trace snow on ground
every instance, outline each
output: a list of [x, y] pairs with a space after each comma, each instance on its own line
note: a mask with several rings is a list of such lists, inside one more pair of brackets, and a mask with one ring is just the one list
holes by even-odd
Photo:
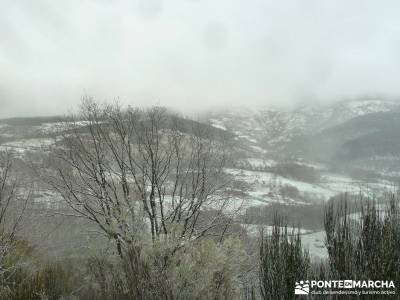
[[248, 158], [244, 161], [247, 161], [253, 168], [257, 168], [272, 167], [276, 165], [278, 163], [274, 160], [270, 159], [249, 158]]
[[313, 105], [291, 109], [265, 107], [261, 107], [250, 109], [246, 108], [232, 107], [227, 110], [213, 113], [209, 118], [212, 124], [223, 127], [233, 132], [238, 136], [245, 135], [250, 139], [257, 141], [267, 141], [266, 147], [275, 149], [285, 143], [292, 140], [296, 136], [318, 132], [323, 129], [331, 127], [347, 121], [355, 117], [377, 112], [383, 112], [397, 109], [398, 104], [390, 101], [363, 99], [337, 103], [330, 105]]
[[81, 127], [86, 126], [90, 124], [90, 121], [77, 121], [75, 122], [60, 122], [44, 123], [39, 127], [41, 132], [46, 133], [53, 133], [61, 131], [65, 129], [66, 127], [71, 126]]
[[214, 124], [215, 125], [211, 125], [214, 127], [222, 130], [226, 130], [226, 127], [222, 125]]
[[[375, 208], [379, 218], [382, 221], [386, 218], [388, 210], [389, 210], [389, 203], [381, 203], [379, 204], [375, 204]], [[360, 222], [362, 219], [362, 213], [360, 212], [356, 212], [348, 214], [348, 218], [351, 220], [358, 222]]]
[[[300, 193], [305, 199], [308, 196], [326, 201], [337, 194], [346, 192], [352, 194], [359, 194], [370, 197], [378, 195], [384, 191], [389, 191], [391, 187], [388, 182], [366, 183], [338, 174], [328, 173], [323, 175], [321, 181], [316, 183], [310, 183], [292, 179], [277, 175], [269, 172], [259, 171], [254, 171], [230, 168], [225, 171], [237, 180], [248, 183], [251, 187], [250, 191], [247, 191], [247, 196], [248, 206], [252, 206], [250, 202], [254, 202], [254, 206], [264, 203], [264, 204], [275, 203], [308, 204], [298, 199], [292, 199], [279, 195], [279, 189], [286, 186], [296, 187]], [[262, 165], [262, 160], [251, 160], [257, 164]]]
[[238, 134], [238, 138], [247, 140], [248, 141], [255, 144], [257, 143], [257, 140], [248, 135], [240, 135], [240, 132], [236, 132], [234, 133]]
[[261, 147], [253, 145], [249, 146], [256, 152], [258, 153], [262, 153], [264, 154], [268, 152], [268, 151]]
[[327, 170], [327, 166], [321, 163], [311, 162], [306, 162], [301, 160], [297, 160], [293, 163], [300, 165], [315, 168], [313, 169], [321, 171], [325, 171]]
[[62, 199], [61, 195], [53, 191], [47, 190], [45, 191], [41, 191], [34, 197], [34, 201], [33, 202], [37, 204], [43, 204], [48, 209], [54, 208], [58, 208], [65, 204]]
[[54, 122], [52, 123], [44, 123], [40, 126], [40, 130], [44, 133], [52, 133], [57, 132], [61, 130], [62, 130], [63, 126], [65, 126], [65, 123], [63, 122]]
[[[241, 227], [246, 230], [246, 231], [249, 236], [256, 237], [260, 236], [261, 231], [265, 234], [267, 235], [271, 235], [274, 227], [270, 225], [247, 224], [241, 224]], [[296, 233], [298, 232], [298, 228], [290, 227], [288, 225], [287, 230], [288, 234]], [[300, 232], [302, 235], [305, 234], [312, 233], [312, 231], [301, 228], [300, 227]], [[284, 227], [279, 228], [283, 231], [284, 231]]]
[[244, 170], [236, 169], [227, 169], [226, 172], [231, 175], [238, 179], [254, 185], [256, 189], [251, 192], [253, 196], [258, 197], [269, 192], [273, 186], [281, 186], [288, 185], [296, 187], [300, 192], [314, 194], [318, 196], [322, 197], [326, 200], [338, 193], [337, 191], [331, 189], [320, 184], [313, 184], [291, 179], [286, 178], [269, 172], [253, 171]]
[[[300, 235], [303, 248], [308, 250], [312, 260], [318, 260], [327, 258], [328, 254], [325, 245], [325, 240], [326, 236], [324, 230], [320, 231], [316, 231], [308, 230], [300, 228]], [[244, 228], [249, 236], [256, 238], [260, 236], [261, 231], [268, 235], [272, 234], [273, 226], [267, 225], [245, 224], [241, 224], [242, 228]], [[288, 234], [296, 233], [299, 228], [287, 227]], [[284, 230], [283, 226], [281, 229]]]
[[263, 206], [269, 203], [267, 200], [260, 199], [256, 199], [249, 197], [230, 197], [232, 198], [222, 200], [214, 199], [205, 205], [210, 209], [214, 209], [219, 210], [222, 208], [225, 213], [229, 214], [244, 213], [247, 208], [255, 206]]
[[25, 139], [4, 143], [3, 146], [15, 147], [20, 148], [37, 148], [49, 146], [53, 144], [54, 143], [54, 139], [44, 138], [36, 138], [38, 139], [33, 138], [35, 139]]
[[325, 237], [326, 239], [325, 231], [317, 231], [319, 232], [306, 233], [301, 235], [301, 239], [303, 247], [308, 250], [312, 259], [317, 260], [327, 258], [328, 255], [327, 250], [325, 246]]
[[225, 126], [223, 125], [223, 121], [215, 119], [211, 119], [210, 121], [212, 126], [219, 129], [223, 130], [227, 130]]
[[305, 202], [297, 199], [292, 199], [288, 197], [283, 197], [282, 195], [276, 194], [270, 195], [271, 189], [269, 188], [258, 188], [256, 189], [248, 192], [249, 198], [249, 206], [255, 206], [256, 202], [263, 203], [263, 205], [273, 204], [271, 203], [290, 204], [303, 205], [307, 205], [310, 204]]
[[360, 190], [361, 185], [360, 187], [361, 182], [357, 180], [355, 180], [349, 177], [337, 174], [329, 173], [322, 175], [321, 184], [324, 186], [328, 189], [334, 191], [336, 195], [336, 193], [345, 192], [354, 193], [358, 193]]
[[3, 150], [12, 149], [19, 153], [23, 153], [27, 150], [40, 150], [44, 148], [48, 147], [54, 144], [54, 139], [46, 138], [35, 138], [31, 139], [24, 139], [13, 141], [7, 142], [5, 143], [0, 145], [0, 150]]
[[337, 174], [328, 173], [323, 176], [322, 185], [338, 193], [342, 192], [346, 192], [356, 194], [360, 194], [366, 196], [371, 197], [383, 194], [383, 193], [392, 191], [393, 183], [385, 180], [374, 182], [365, 182], [360, 180], [356, 180], [349, 177]]

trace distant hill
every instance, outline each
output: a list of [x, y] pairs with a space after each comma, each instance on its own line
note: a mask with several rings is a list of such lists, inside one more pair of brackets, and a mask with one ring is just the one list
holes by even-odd
[[12, 118], [0, 119], [0, 124], [6, 124], [12, 126], [40, 126], [46, 123], [54, 123], [62, 121], [66, 121], [69, 119], [68, 118], [60, 116], [41, 116], [39, 117], [18, 117]]
[[[18, 117], [14, 118], [0, 119], [0, 125], [9, 125], [8, 131], [16, 132], [12, 130], [14, 126], [16, 130], [20, 127], [27, 128], [25, 132], [23, 132], [24, 138], [28, 137], [25, 135], [33, 134], [37, 135], [38, 134], [50, 133], [52, 131], [47, 129], [52, 128], [52, 124], [71, 121], [71, 118], [60, 116], [42, 116], [38, 117]], [[230, 131], [220, 129], [214, 127], [209, 124], [196, 121], [178, 116], [172, 115], [169, 121], [163, 125], [166, 129], [172, 126], [172, 120], [174, 120], [180, 131], [189, 134], [195, 133], [193, 128], [197, 128], [197, 130], [203, 131], [207, 130], [215, 137], [220, 137], [228, 140], [232, 140], [234, 136]], [[82, 131], [84, 131], [86, 126], [84, 124], [82, 127]]]
[[235, 133], [237, 137], [245, 143], [249, 143], [255, 146], [259, 146], [270, 151], [275, 151], [279, 152], [287, 146], [302, 137], [317, 134], [327, 129], [335, 127], [355, 118], [362, 116], [380, 112], [388, 112], [393, 111], [399, 108], [399, 103], [395, 102], [376, 99], [344, 101], [328, 105], [311, 105], [290, 109], [267, 108], [251, 109], [241, 108], [227, 109], [224, 111], [218, 111], [210, 112], [206, 117], [216, 128], [224, 128]]
[[315, 134], [297, 137], [293, 142], [287, 145], [287, 152], [319, 160], [334, 161], [362, 160], [375, 157], [390, 156], [400, 156], [400, 111], [394, 110], [395, 111], [373, 113], [357, 117], [335, 126], [323, 130]]
[[205, 117], [214, 127], [224, 129], [232, 132], [246, 155], [260, 159], [271, 159], [279, 161], [303, 161], [312, 164], [322, 165], [332, 170], [349, 174], [353, 172], [377, 172], [382, 175], [393, 176], [400, 179], [400, 134], [400, 102], [375, 99], [356, 99], [358, 100], [345, 101], [322, 105], [315, 104], [292, 109], [266, 108], [253, 109], [237, 108], [228, 108], [222, 111], [211, 111]]
[[326, 134], [335, 135], [342, 139], [340, 141], [342, 145], [338, 154], [337, 152], [337, 158], [346, 159], [357, 159], [374, 156], [400, 155], [400, 111], [392, 111], [394, 112], [378, 113], [368, 115], [351, 120], [324, 133]]

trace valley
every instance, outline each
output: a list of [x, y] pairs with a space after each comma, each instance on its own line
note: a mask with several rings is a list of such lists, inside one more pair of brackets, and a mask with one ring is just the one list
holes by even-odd
[[[376, 155], [364, 155], [363, 160], [373, 161], [375, 164], [365, 164], [361, 168], [359, 161], [346, 160], [335, 154], [325, 158], [305, 154], [304, 144], [311, 145], [308, 141], [316, 136], [323, 144], [328, 136], [333, 136], [337, 139], [330, 138], [326, 145], [319, 145], [322, 149], [333, 144], [336, 150], [345, 139], [344, 145], [350, 145], [360, 139], [373, 134], [373, 130], [359, 130], [344, 139], [336, 133], [339, 129], [346, 132], [351, 132], [350, 128], [361, 122], [374, 122], [377, 114], [396, 114], [398, 106], [391, 102], [372, 100], [359, 101], [336, 104], [332, 107], [304, 108], [292, 111], [268, 110], [252, 111], [244, 109], [212, 113], [203, 119], [204, 124], [208, 124], [227, 137], [235, 156], [233, 164], [227, 166], [224, 172], [234, 183], [234, 187], [228, 192], [230, 200], [226, 208], [229, 213], [235, 214], [235, 222], [241, 225], [247, 234], [256, 238], [259, 230], [268, 228], [273, 220], [254, 221], [254, 213], [268, 207], [272, 210], [291, 211], [290, 207], [305, 208], [305, 214], [300, 218], [289, 218], [293, 226], [302, 226], [305, 217], [313, 219], [312, 224], [302, 230], [302, 236], [312, 255], [319, 257], [324, 254], [322, 223], [322, 212], [326, 202], [345, 193], [354, 197], [381, 199], [386, 192], [393, 192], [397, 184], [398, 174], [390, 171], [389, 166], [393, 166], [393, 161], [400, 161], [400, 157], [383, 153]], [[62, 131], [70, 120], [60, 117], [13, 119], [0, 120], [0, 149], [14, 151], [21, 164], [29, 170], [29, 164], [42, 164], [46, 161], [47, 153], [62, 140]], [[39, 184], [40, 188], [35, 197], [35, 202], [55, 210], [64, 208], [61, 200], [55, 200], [59, 197]], [[307, 210], [315, 206], [319, 207], [319, 213], [307, 214]], [[377, 120], [376, 125], [378, 131], [385, 131], [386, 127]], [[83, 120], [77, 125], [83, 128], [88, 124]], [[396, 151], [400, 152], [399, 146]], [[392, 131], [396, 129], [391, 126]]]

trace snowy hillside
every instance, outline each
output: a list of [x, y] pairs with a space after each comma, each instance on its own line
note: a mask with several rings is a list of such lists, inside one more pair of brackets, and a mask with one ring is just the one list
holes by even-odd
[[336, 103], [330, 106], [320, 105], [307, 106], [289, 110], [285, 109], [272, 109], [268, 108], [250, 109], [235, 108], [221, 112], [214, 112], [208, 115], [208, 120], [214, 127], [229, 130], [236, 134], [237, 139], [247, 142], [254, 147], [261, 147], [265, 149], [276, 149], [298, 136], [318, 133], [322, 130], [343, 123], [356, 117], [378, 112], [385, 112], [396, 109], [400, 106], [396, 102], [377, 100], [354, 100]]

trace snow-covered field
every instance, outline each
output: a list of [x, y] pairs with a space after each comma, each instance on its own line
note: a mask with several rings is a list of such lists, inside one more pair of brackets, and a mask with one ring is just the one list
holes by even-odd
[[[325, 238], [326, 238], [324, 230], [320, 231], [313, 231], [300, 228], [300, 234], [302, 245], [304, 248], [308, 250], [312, 260], [317, 260], [326, 258], [328, 254], [325, 244]], [[261, 236], [261, 232], [268, 235], [272, 233], [273, 226], [265, 225], [245, 224], [241, 224], [242, 228], [244, 228], [249, 236], [257, 238]], [[288, 234], [297, 233], [299, 228], [287, 227]], [[281, 228], [282, 232], [285, 228]]]
[[325, 246], [325, 231], [317, 231], [319, 232], [306, 233], [301, 235], [301, 238], [303, 247], [309, 251], [311, 258], [315, 260], [322, 259], [326, 258], [328, 255], [327, 250]]
[[276, 165], [278, 163], [274, 160], [270, 159], [250, 158], [247, 158], [246, 161], [247, 162], [253, 167], [255, 168], [259, 167], [258, 168], [272, 167]]
[[46, 148], [50, 146], [54, 143], [55, 139], [45, 138], [36, 138], [32, 139], [24, 139], [13, 141], [8, 142], [0, 145], [0, 150], [13, 149], [18, 152], [22, 153], [27, 150], [40, 150]]
[[47, 133], [45, 134], [52, 133], [56, 133], [61, 131], [65, 129], [66, 127], [71, 126], [76, 126], [81, 127], [86, 126], [91, 122], [87, 121], [77, 121], [75, 122], [61, 122], [43, 123], [39, 128], [39, 130], [43, 133]]
[[[246, 192], [246, 196], [244, 200], [247, 206], [256, 206], [261, 204], [278, 203], [307, 204], [307, 198], [317, 199], [325, 201], [332, 197], [341, 193], [360, 194], [367, 196], [378, 195], [386, 191], [390, 191], [391, 187], [390, 183], [385, 181], [374, 183], [366, 183], [340, 174], [328, 173], [324, 174], [319, 182], [314, 183], [310, 183], [288, 178], [269, 172], [244, 170], [240, 169], [230, 168], [225, 171], [232, 176], [236, 180], [245, 182], [251, 186], [250, 190]], [[283, 187], [294, 187], [297, 189], [304, 200], [298, 199], [293, 199], [287, 196], [282, 196], [278, 191]], [[272, 163], [268, 162], [266, 165]]]
[[65, 124], [66, 123], [60, 122], [54, 122], [52, 123], [44, 123], [40, 126], [40, 130], [44, 133], [52, 133], [57, 132], [61, 130]]
[[[247, 224], [241, 224], [242, 228], [244, 228], [250, 236], [256, 237], [260, 235], [261, 231], [262, 232], [267, 235], [273, 234], [272, 233], [274, 227], [269, 225], [265, 225]], [[296, 233], [298, 232], [298, 228], [290, 227], [286, 227], [288, 234]], [[303, 234], [308, 234], [312, 233], [312, 231], [301, 228], [300, 227], [300, 232], [303, 236]], [[284, 231], [285, 227], [280, 227], [281, 231]]]
[[274, 190], [278, 187], [287, 185], [296, 187], [301, 193], [309, 193], [321, 197], [326, 200], [340, 192], [343, 189], [332, 189], [328, 186], [321, 184], [313, 184], [300, 181], [283, 177], [269, 172], [253, 171], [237, 169], [228, 169], [225, 171], [236, 179], [243, 181], [252, 185], [253, 189], [248, 193], [250, 197], [254, 198], [260, 201], [264, 200], [267, 201], [272, 197], [267, 197], [268, 194], [274, 194]]

